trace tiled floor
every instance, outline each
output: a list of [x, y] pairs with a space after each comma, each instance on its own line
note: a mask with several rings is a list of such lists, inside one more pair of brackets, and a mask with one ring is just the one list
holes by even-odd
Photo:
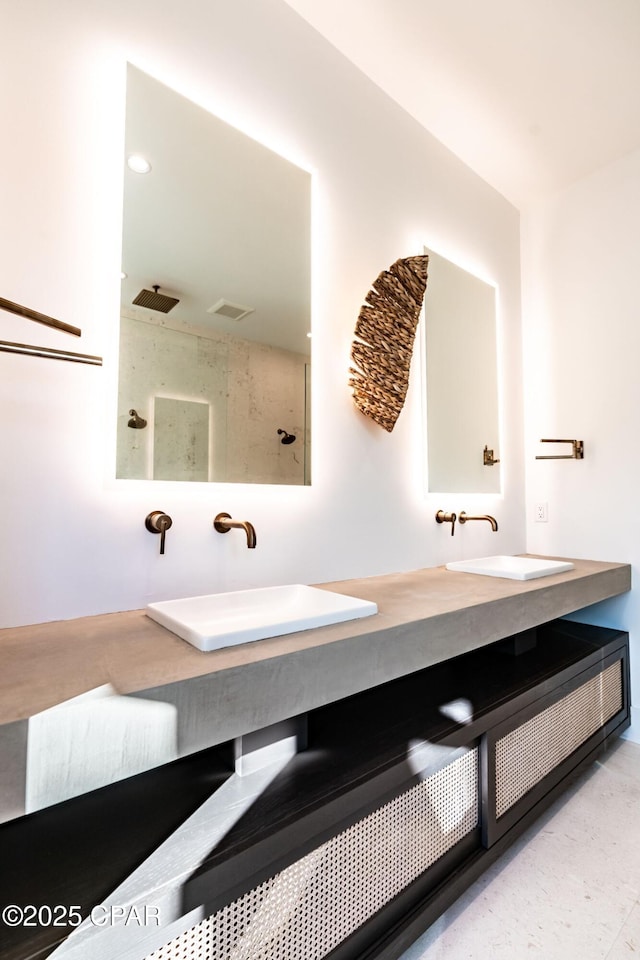
[[495, 864], [404, 954], [402, 960], [569, 960], [622, 960], [640, 956], [640, 745], [622, 740], [596, 764]]

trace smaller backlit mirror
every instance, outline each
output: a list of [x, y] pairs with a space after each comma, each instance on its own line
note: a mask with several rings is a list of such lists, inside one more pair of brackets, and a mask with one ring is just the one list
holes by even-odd
[[431, 250], [425, 249], [429, 257], [427, 289], [424, 300], [425, 322], [423, 338], [424, 355], [428, 492], [437, 493], [499, 493], [501, 489], [496, 316], [496, 291], [494, 287]]

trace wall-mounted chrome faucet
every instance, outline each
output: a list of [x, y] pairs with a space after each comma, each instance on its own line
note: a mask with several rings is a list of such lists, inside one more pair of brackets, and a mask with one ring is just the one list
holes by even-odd
[[230, 514], [225, 512], [221, 512], [214, 518], [213, 525], [216, 531], [220, 533], [227, 533], [233, 528], [239, 528], [245, 530], [247, 541], [247, 547], [251, 549], [255, 548], [257, 540], [255, 529], [249, 521], [238, 521], [232, 520]]
[[464, 524], [469, 521], [479, 520], [483, 520], [490, 523], [492, 531], [497, 532], [498, 530], [498, 524], [495, 518], [490, 515], [481, 515], [473, 516], [467, 515], [465, 511], [462, 511], [459, 515], [458, 519], [460, 524]]

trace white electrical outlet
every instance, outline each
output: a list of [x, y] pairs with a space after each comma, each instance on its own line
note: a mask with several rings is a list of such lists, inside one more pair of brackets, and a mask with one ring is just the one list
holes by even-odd
[[535, 522], [548, 522], [548, 502], [539, 502], [535, 504]]

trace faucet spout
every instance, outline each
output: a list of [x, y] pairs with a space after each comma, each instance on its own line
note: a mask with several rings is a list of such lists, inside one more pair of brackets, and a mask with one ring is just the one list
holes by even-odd
[[247, 547], [251, 549], [255, 549], [257, 541], [255, 529], [252, 523], [248, 521], [239, 521], [237, 526], [243, 528], [246, 534], [247, 542]]
[[220, 533], [227, 533], [233, 528], [243, 529], [246, 535], [248, 549], [255, 549], [257, 541], [254, 525], [248, 521], [238, 521], [231, 519], [231, 515], [225, 512], [221, 512], [214, 518], [213, 525], [216, 531]]
[[459, 524], [464, 524], [468, 521], [477, 520], [483, 520], [489, 522], [490, 525], [493, 532], [498, 532], [498, 524], [496, 520], [493, 516], [487, 514], [474, 516], [467, 515], [465, 511], [462, 511], [458, 517]]

